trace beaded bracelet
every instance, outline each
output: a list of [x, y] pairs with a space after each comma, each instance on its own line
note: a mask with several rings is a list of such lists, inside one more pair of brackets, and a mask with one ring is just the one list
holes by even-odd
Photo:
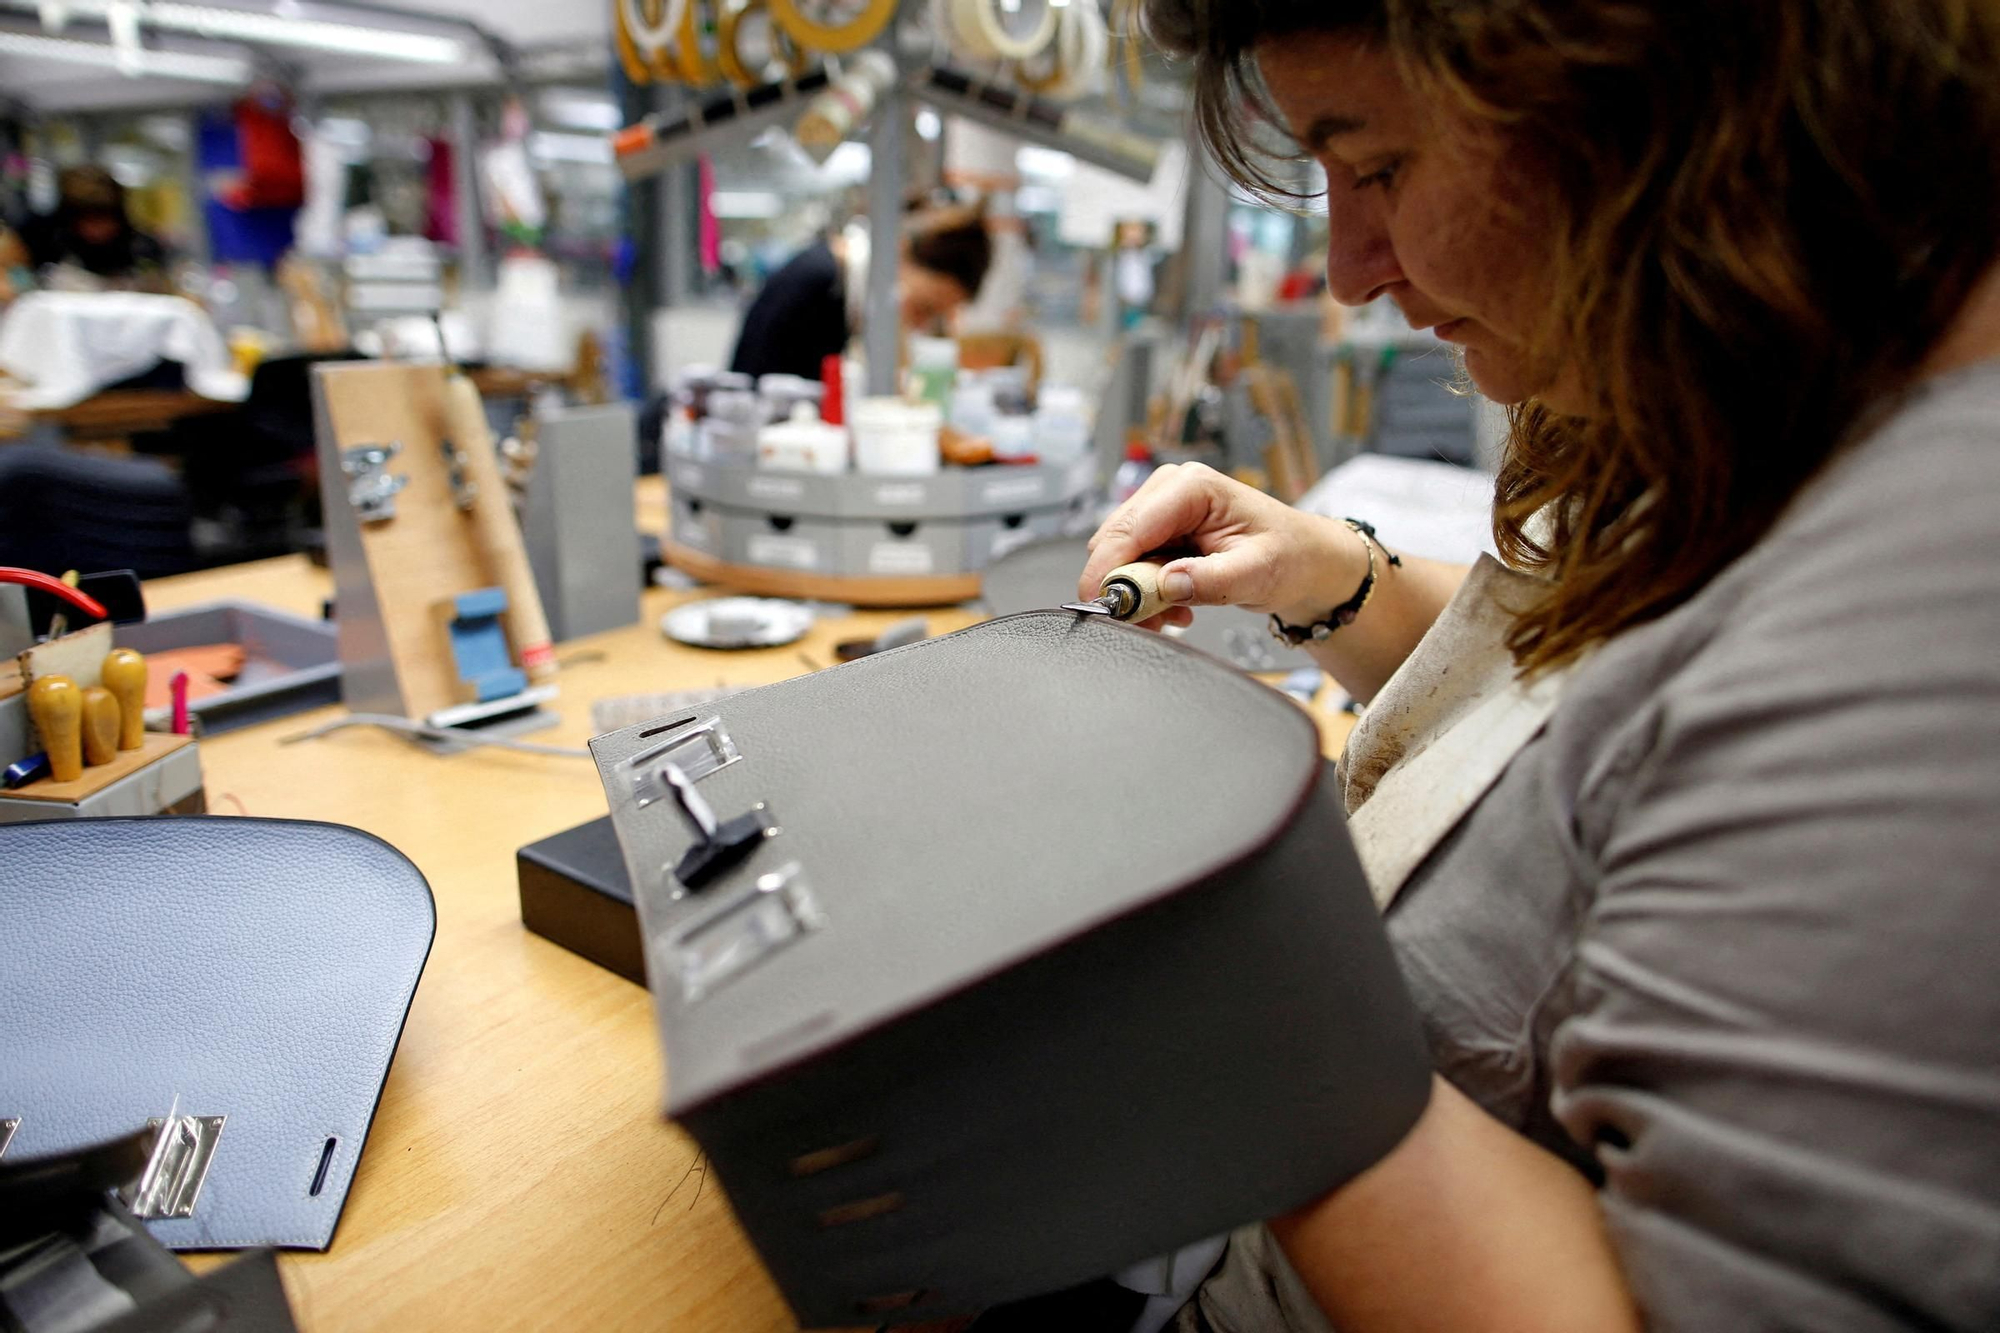
[[[1351, 598], [1335, 607], [1322, 619], [1305, 626], [1289, 625], [1274, 614], [1269, 617], [1269, 628], [1274, 637], [1295, 648], [1311, 641], [1324, 641], [1340, 628], [1352, 623], [1370, 599], [1377, 583], [1376, 549], [1380, 544], [1372, 524], [1348, 516], [1342, 521], [1362, 538], [1368, 561], [1367, 571], [1356, 592]], [[1382, 547], [1382, 552], [1391, 567], [1401, 567], [1401, 558]]]

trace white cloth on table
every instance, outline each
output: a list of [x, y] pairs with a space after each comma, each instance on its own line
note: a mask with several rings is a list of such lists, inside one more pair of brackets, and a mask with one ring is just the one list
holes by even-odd
[[183, 297], [129, 292], [35, 292], [17, 299], [0, 324], [0, 368], [29, 385], [14, 401], [27, 410], [69, 407], [164, 360], [180, 363], [189, 389], [201, 396], [222, 401], [240, 401], [247, 396], [247, 379], [238, 371], [219, 331], [203, 309]]
[[1388, 550], [1454, 563], [1471, 564], [1483, 553], [1495, 552], [1492, 534], [1493, 477], [1490, 473], [1439, 462], [1363, 453], [1332, 468], [1295, 503], [1300, 510], [1335, 517], [1355, 516], [1373, 524]]

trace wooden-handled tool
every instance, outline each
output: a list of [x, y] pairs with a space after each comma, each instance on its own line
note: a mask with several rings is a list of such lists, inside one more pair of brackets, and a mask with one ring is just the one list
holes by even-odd
[[58, 782], [76, 781], [83, 772], [82, 724], [82, 692], [68, 676], [51, 675], [36, 679], [28, 689], [28, 708], [49, 759], [53, 779]]
[[133, 750], [143, 746], [144, 730], [144, 700], [148, 665], [143, 656], [132, 649], [118, 648], [105, 655], [100, 674], [101, 684], [115, 697], [121, 716], [118, 749]]
[[507, 594], [505, 621], [509, 638], [529, 680], [546, 680], [556, 673], [554, 650], [525, 546], [512, 510], [477, 389], [463, 372], [453, 369], [446, 374], [446, 424], [475, 492], [470, 510], [481, 561], [489, 578]]
[[87, 765], [96, 766], [111, 762], [117, 756], [122, 728], [122, 712], [114, 695], [100, 685], [82, 690], [82, 739], [84, 758]]
[[1090, 614], [1107, 615], [1121, 621], [1139, 622], [1152, 618], [1171, 607], [1160, 590], [1160, 577], [1165, 567], [1165, 562], [1141, 561], [1120, 566], [1107, 573], [1101, 582], [1098, 596], [1090, 602], [1066, 604], [1063, 609]]

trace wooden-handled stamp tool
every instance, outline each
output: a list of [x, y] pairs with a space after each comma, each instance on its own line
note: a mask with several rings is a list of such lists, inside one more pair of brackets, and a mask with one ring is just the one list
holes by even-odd
[[1062, 609], [1088, 614], [1109, 616], [1120, 621], [1137, 622], [1149, 619], [1168, 609], [1171, 605], [1162, 594], [1159, 583], [1165, 562], [1141, 561], [1117, 567], [1104, 576], [1098, 596], [1090, 601], [1065, 604]]
[[84, 756], [82, 738], [83, 693], [69, 677], [54, 675], [38, 678], [28, 688], [28, 708], [48, 757], [54, 779], [58, 782], [74, 781], [82, 776]]
[[112, 762], [118, 753], [123, 721], [121, 708], [111, 691], [101, 686], [93, 686], [82, 690], [82, 739], [85, 763], [91, 767]]
[[101, 683], [116, 699], [121, 715], [121, 725], [117, 747], [122, 750], [139, 749], [144, 741], [144, 701], [148, 666], [142, 655], [131, 649], [120, 648], [113, 650], [105, 656], [101, 670]]

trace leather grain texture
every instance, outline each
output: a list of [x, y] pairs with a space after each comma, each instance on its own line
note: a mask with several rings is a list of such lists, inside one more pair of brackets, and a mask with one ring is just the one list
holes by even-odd
[[[739, 1218], [804, 1324], [939, 1318], [1084, 1282], [1160, 1252], [1302, 1204], [1367, 1168], [1405, 1134], [1429, 1097], [1429, 1059], [1323, 769], [1313, 724], [1280, 694], [1169, 638], [1059, 610], [1012, 616], [594, 740], [634, 882], [668, 1071], [668, 1109], [702, 1142]], [[743, 757], [696, 784], [724, 820], [762, 801], [782, 831], [709, 891], [681, 896], [665, 874], [692, 839], [671, 801], [638, 806], [625, 760], [651, 750], [697, 716], [717, 716]], [[825, 922], [694, 1001], [687, 999], [672, 958], [678, 931], [726, 903], [752, 900], [758, 876], [796, 861]]]
[[[228, 1117], [192, 1218], [151, 1221], [153, 1235], [174, 1250], [266, 1246], [323, 1249], [330, 1243], [433, 936], [436, 912], [428, 886], [413, 864], [384, 842], [349, 827], [300, 821], [222, 817], [61, 821], [0, 827], [0, 1013], [0, 1115], [21, 1117], [8, 1157], [40, 1156], [126, 1133], [167, 1112]], [[329, 1138], [335, 1142], [317, 1193], [312, 1189]]]

